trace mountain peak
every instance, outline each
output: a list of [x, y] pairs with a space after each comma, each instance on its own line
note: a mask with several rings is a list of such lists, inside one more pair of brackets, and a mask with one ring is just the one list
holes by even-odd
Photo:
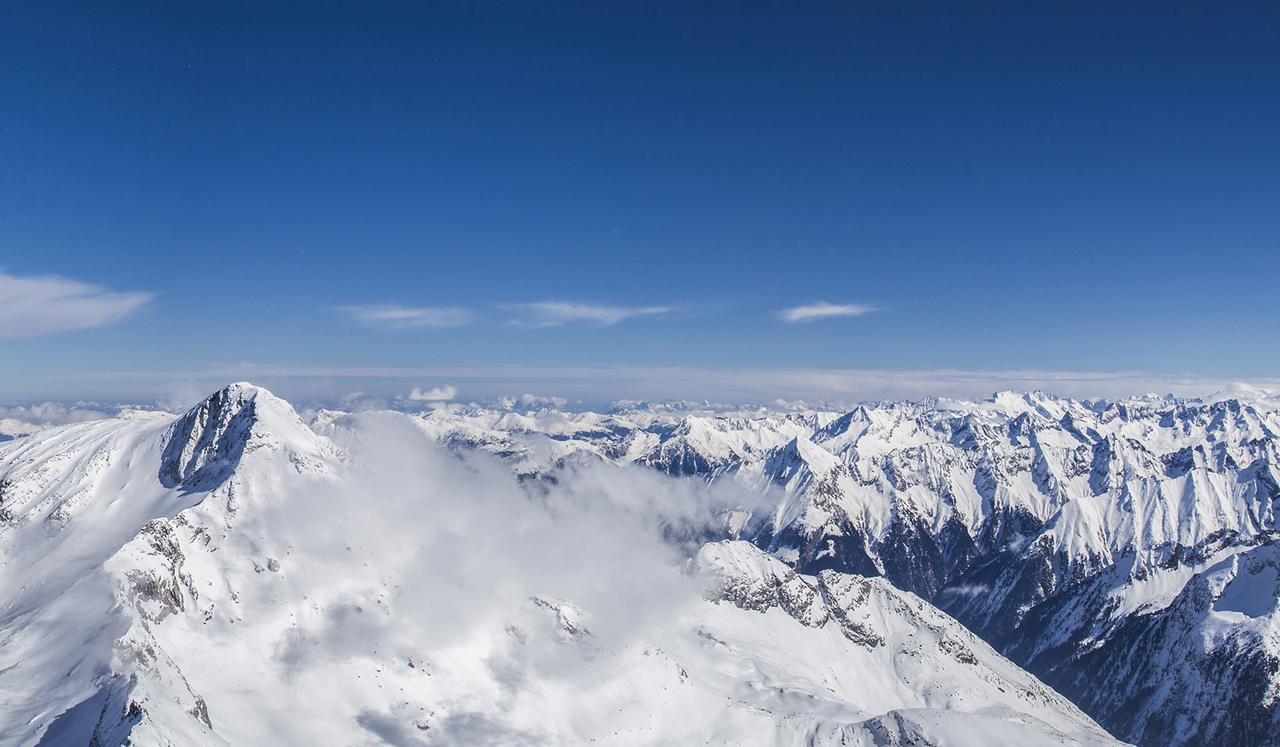
[[264, 388], [247, 382], [236, 382], [216, 391], [175, 421], [164, 436], [162, 461], [159, 476], [161, 483], [167, 487], [191, 490], [210, 490], [224, 482], [235, 469], [246, 450], [253, 443], [282, 441], [314, 445], [318, 438], [303, 422], [291, 405]]

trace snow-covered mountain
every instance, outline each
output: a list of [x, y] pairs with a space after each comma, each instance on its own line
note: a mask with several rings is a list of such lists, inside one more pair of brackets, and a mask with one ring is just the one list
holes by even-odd
[[[320, 412], [306, 424], [286, 402], [253, 385], [235, 383], [180, 416], [132, 415], [50, 428], [0, 444], [0, 745], [504, 744], [1114, 744], [1084, 713], [922, 598], [879, 579], [856, 575], [778, 539], [787, 536], [738, 504], [778, 499], [807, 507], [775, 514], [804, 522], [811, 511], [824, 511], [795, 464], [780, 489], [777, 473], [747, 469], [809, 454], [815, 435], [839, 427], [834, 413], [712, 418], [635, 411], [604, 415], [449, 409], [426, 414]], [[1205, 582], [1236, 615], [1248, 615], [1254, 595], [1219, 560]], [[728, 511], [756, 540], [698, 544], [687, 539], [712, 532]], [[711, 476], [714, 482], [674, 479], [649, 468]]]
[[1065, 400], [1039, 393], [1004, 393], [982, 402], [938, 400], [868, 404], [846, 412], [806, 411], [715, 413], [635, 406], [615, 413], [512, 412], [453, 406], [420, 415], [418, 425], [442, 443], [500, 454], [527, 476], [585, 459], [624, 462], [743, 488], [755, 496], [730, 514], [729, 529], [802, 573], [840, 572], [882, 577], [929, 600], [1077, 703], [1120, 738], [1146, 744], [1266, 744], [1280, 742], [1280, 643], [1277, 637], [1276, 502], [1280, 497], [1280, 402], [1261, 391], [1187, 401], [1155, 396], [1114, 402]]

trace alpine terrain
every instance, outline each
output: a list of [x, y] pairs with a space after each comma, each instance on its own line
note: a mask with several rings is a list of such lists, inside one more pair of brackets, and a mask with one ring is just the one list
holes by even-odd
[[1073, 401], [1038, 393], [1002, 393], [982, 402], [946, 400], [868, 404], [847, 412], [795, 407], [742, 411], [720, 406], [623, 404], [605, 415], [515, 408], [441, 407], [419, 416], [420, 426], [443, 443], [500, 454], [526, 475], [580, 459], [627, 462], [716, 484], [733, 484], [756, 496], [728, 514], [727, 532], [752, 543], [801, 574], [879, 577], [932, 603], [1061, 693], [1121, 739], [1142, 745], [1280, 744], [1280, 643], [1278, 534], [1280, 400], [1247, 390], [1202, 400], [1149, 397], [1117, 401]]
[[[1144, 420], [1093, 415], [1097, 447], [1080, 476], [1047, 477], [1060, 463], [1021, 468], [1020, 455], [1083, 453], [1047, 426], [1053, 408], [1090, 413], [1083, 405], [1046, 402], [1019, 420], [995, 405], [964, 414], [913, 405], [831, 414], [695, 417], [648, 407], [610, 415], [448, 408], [421, 414], [316, 412], [304, 421], [288, 403], [253, 385], [234, 383], [179, 416], [123, 409], [117, 417], [38, 430], [0, 445], [0, 743], [7, 745], [506, 744], [896, 744], [1098, 745], [1116, 742], [1083, 711], [926, 599], [939, 600], [972, 628], [1067, 689], [1104, 646], [1124, 647], [1129, 658], [1110, 657], [1107, 678], [1161, 672], [1169, 693], [1149, 692], [1135, 705], [1082, 701], [1084, 708], [1149, 729], [1213, 682], [1177, 667], [1213, 667], [1227, 655], [1240, 666], [1233, 696], [1262, 709], [1267, 686], [1268, 561], [1264, 537], [1225, 533], [1231, 504], [1263, 501], [1263, 468], [1236, 464], [1247, 448], [1266, 454], [1266, 417], [1241, 406], [1187, 410], [1187, 442], [1217, 433], [1251, 441], [1187, 453], [1180, 507], [1198, 512], [1211, 489], [1221, 511], [1200, 518], [1204, 530], [1163, 555], [1129, 517], [1137, 504], [1157, 506], [1174, 483], [1167, 465], [1140, 499], [1117, 481], [1139, 450], [1118, 435], [1162, 419], [1155, 404]], [[1098, 536], [1056, 535], [1063, 513], [1087, 499]], [[1191, 711], [1167, 733], [1219, 733], [1244, 726]], [[1013, 583], [980, 605], [955, 589]], [[1050, 639], [1043, 631], [1070, 607], [1079, 611], [1075, 626]], [[1183, 647], [1161, 661], [1145, 653], [1168, 641]], [[1145, 548], [1130, 562], [1120, 543]]]
[[180, 415], [124, 409], [112, 418], [32, 430], [0, 445], [0, 718], [3, 744], [262, 744], [288, 742], [363, 744], [653, 744], [1266, 744], [1280, 741], [1277, 528], [1279, 403], [1261, 394], [1193, 400], [1154, 397], [1108, 402], [1003, 392], [986, 401], [886, 402], [844, 411], [791, 406], [751, 409], [681, 403], [622, 403], [605, 413], [567, 411], [537, 398], [399, 412], [297, 411], [262, 388], [234, 383]]

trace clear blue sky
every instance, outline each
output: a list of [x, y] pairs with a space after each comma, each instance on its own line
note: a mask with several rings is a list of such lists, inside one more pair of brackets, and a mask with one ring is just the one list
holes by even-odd
[[[84, 292], [154, 293], [93, 328], [26, 335], [0, 329], [0, 398], [68, 395], [67, 375], [198, 370], [234, 364], [307, 367], [676, 366], [721, 370], [802, 369], [1132, 371], [1259, 379], [1280, 372], [1280, 328], [1275, 299], [1280, 263], [1280, 9], [1275, 3], [810, 4], [585, 2], [581, 3], [224, 4], [199, 10], [182, 3], [6, 7], [0, 40], [0, 267], [19, 284], [53, 274], [97, 287]], [[351, 308], [395, 306], [444, 314], [444, 326], [395, 327]], [[867, 313], [790, 324], [778, 312], [814, 302], [875, 307]], [[142, 391], [119, 378], [84, 386], [86, 396]], [[544, 302], [578, 303], [572, 312], [518, 306]], [[624, 309], [648, 311], [609, 324]]]

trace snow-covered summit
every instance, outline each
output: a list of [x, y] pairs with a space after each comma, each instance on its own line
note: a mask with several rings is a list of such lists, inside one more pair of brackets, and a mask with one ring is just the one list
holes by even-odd
[[166, 487], [179, 487], [186, 490], [207, 490], [215, 488], [228, 478], [245, 452], [260, 448], [288, 448], [299, 454], [317, 454], [325, 450], [319, 438], [301, 419], [289, 403], [263, 388], [244, 382], [237, 382], [215, 392], [175, 421], [164, 436], [160, 480]]

